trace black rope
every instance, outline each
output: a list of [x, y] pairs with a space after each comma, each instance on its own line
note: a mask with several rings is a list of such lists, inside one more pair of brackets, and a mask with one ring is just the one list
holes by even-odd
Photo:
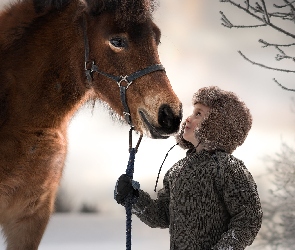
[[[169, 152], [177, 145], [179, 145], [179, 143], [177, 143], [171, 147], [166, 154], [164, 159], [160, 167], [156, 181], [155, 188], [154, 187], [154, 192], [156, 192], [156, 190], [157, 186], [160, 173], [163, 165], [167, 157]], [[202, 142], [200, 142], [192, 149], [195, 149], [196, 150], [200, 144]]]
[[159, 178], [160, 173], [163, 165], [167, 157], [169, 152], [177, 145], [180, 143], [177, 143], [171, 147], [166, 154], [164, 159], [160, 167], [156, 181], [155, 187], [154, 190], [156, 193], [156, 190]]
[[[131, 238], [132, 220], [132, 204], [134, 203], [134, 199], [133, 195], [129, 195], [126, 199], [125, 203], [126, 219], [126, 250], [131, 250]], [[136, 150], [135, 148], [131, 148], [129, 151], [130, 155], [126, 171], [126, 173], [132, 180], [133, 178], [134, 166], [134, 162], [135, 158]]]
[[[125, 203], [126, 219], [126, 250], [131, 250], [131, 239], [132, 219], [132, 206], [136, 201], [137, 197], [132, 196], [134, 195], [129, 195], [126, 199]], [[135, 148], [132, 147], [132, 132], [134, 129], [132, 126], [129, 131], [129, 158], [126, 171], [126, 176], [127, 174], [132, 181], [133, 178], [134, 168], [135, 154], [137, 153], [139, 145], [142, 139], [142, 134], [141, 134], [139, 139]]]

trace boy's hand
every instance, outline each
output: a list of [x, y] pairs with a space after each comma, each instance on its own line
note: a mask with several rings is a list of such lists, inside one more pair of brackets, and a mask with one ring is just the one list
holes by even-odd
[[131, 180], [132, 179], [125, 174], [122, 174], [117, 181], [116, 186], [115, 185], [114, 197], [118, 204], [125, 205], [127, 199], [132, 202], [134, 203], [134, 202], [139, 196], [139, 192], [138, 190], [140, 186], [138, 182]]

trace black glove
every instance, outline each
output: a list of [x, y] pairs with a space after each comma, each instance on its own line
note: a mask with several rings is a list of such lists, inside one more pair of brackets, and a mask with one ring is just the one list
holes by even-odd
[[114, 197], [118, 204], [125, 206], [127, 199], [134, 204], [139, 196], [139, 190], [138, 192], [139, 186], [140, 186], [138, 182], [134, 181], [128, 176], [126, 174], [122, 174], [117, 181], [115, 188], [114, 195]]

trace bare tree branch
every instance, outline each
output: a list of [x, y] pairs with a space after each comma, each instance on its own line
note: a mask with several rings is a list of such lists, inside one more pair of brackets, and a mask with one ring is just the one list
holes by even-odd
[[[282, 33], [295, 39], [295, 34], [293, 34], [287, 31], [282, 28], [279, 27], [271, 22], [268, 23], [261, 17], [260, 16], [253, 13], [246, 7], [246, 8], [235, 2], [231, 0], [225, 0], [227, 1], [221, 0], [219, 1], [223, 2], [227, 2], [244, 11], [248, 14], [262, 22], [276, 30]], [[261, 13], [264, 13], [264, 9], [256, 2], [256, 7], [252, 7], [250, 4], [250, 7], [253, 11]], [[265, 26], [264, 24], [263, 26]], [[234, 25], [233, 27], [235, 27]]]
[[277, 54], [277, 56], [275, 57], [277, 61], [279, 61], [285, 59], [292, 59], [294, 62], [295, 60], [294, 61], [295, 58], [290, 56], [286, 55], [284, 51], [282, 50], [277, 46], [276, 45], [276, 49], [282, 54]]
[[[279, 11], [271, 12], [268, 10], [271, 8], [267, 8], [267, 1], [261, 0], [251, 3], [250, 0], [245, 0], [243, 5], [240, 4], [233, 0], [220, 0], [220, 2], [229, 3], [238, 9], [242, 10], [248, 14], [252, 17], [261, 22], [261, 24], [251, 25], [237, 25], [232, 23], [223, 12], [219, 11], [222, 17], [222, 25], [228, 28], [256, 28], [266, 26], [270, 27], [275, 30], [292, 38], [295, 39], [295, 32], [290, 32], [286, 30], [285, 26], [281, 27], [275, 24], [274, 24], [273, 20], [278, 19], [285, 21], [291, 21], [295, 24], [295, 0], [279, 0], [284, 2], [280, 4], [273, 4], [274, 9], [275, 7]], [[259, 38], [259, 42], [263, 44], [262, 48], [271, 47], [275, 48], [279, 52], [274, 58], [278, 61], [287, 60], [291, 60], [295, 63], [295, 57], [287, 54], [284, 48], [295, 46], [295, 43], [283, 44], [277, 44], [269, 43]], [[295, 73], [295, 71], [293, 70], [284, 69], [272, 67], [253, 61], [248, 58], [239, 50], [240, 55], [246, 60], [251, 63], [267, 69], [283, 72], [290, 73]], [[290, 89], [285, 87], [279, 83], [274, 79], [275, 82], [284, 89], [290, 91], [294, 91], [294, 89]]]
[[234, 2], [230, 0], [220, 0], [220, 2], [227, 2], [233, 5], [238, 8], [243, 10], [247, 13], [260, 21], [264, 21], [263, 20], [260, 16], [256, 15], [250, 11], [250, 8], [249, 1], [246, 2], [248, 3], [246, 8], [242, 6], [241, 5]]
[[274, 4], [274, 7], [279, 8], [283, 8], [288, 6], [292, 6], [290, 7], [294, 8], [293, 3], [295, 3], [295, 1], [293, 1], [290, 3], [289, 1], [285, 0], [283, 1], [287, 4], [283, 5], [280, 5]]
[[286, 47], [290, 47], [295, 45], [295, 43], [287, 44], [272, 44], [265, 41], [261, 39], [259, 39], [259, 42], [265, 44], [265, 46], [263, 47], [272, 46]]
[[295, 61], [295, 57], [287, 55], [284, 50], [279, 47], [289, 47], [295, 45], [294, 43], [292, 44], [287, 44], [283, 45], [273, 44], [267, 43], [267, 42], [262, 40], [261, 38], [259, 41], [260, 42], [264, 44], [263, 48], [271, 46], [275, 47], [280, 53], [281, 54], [277, 54], [275, 58], [278, 61], [280, 61], [284, 59], [291, 59], [294, 63]]
[[223, 26], [230, 28], [234, 27], [233, 26], [232, 24], [224, 14], [221, 10], [220, 13], [222, 15], [222, 19], [220, 20], [224, 21], [222, 23]]
[[279, 86], [285, 90], [290, 91], [291, 91], [295, 92], [295, 89], [291, 89], [287, 88], [281, 84], [274, 78], [273, 79]]
[[246, 25], [248, 26], [242, 25], [233, 25], [229, 20], [224, 14], [221, 10], [220, 13], [222, 16], [221, 20], [223, 21], [222, 25], [228, 28], [255, 28], [265, 26], [267, 26], [267, 24], [251, 25]]
[[246, 57], [241, 51], [238, 51], [239, 54], [246, 60], [251, 63], [255, 65], [257, 65], [264, 68], [273, 70], [278, 71], [289, 73], [295, 73], [295, 71], [291, 70], [283, 69], [276, 68], [267, 66], [263, 64], [255, 62]]
[[277, 61], [279, 61], [285, 59], [290, 59], [294, 61], [295, 63], [295, 57], [287, 55], [280, 47], [290, 47], [295, 45], [295, 43], [289, 44], [272, 44], [265, 41], [261, 39], [259, 39], [259, 42], [263, 44], [263, 48], [269, 47], [273, 47], [278, 50], [281, 54], [277, 54], [277, 56], [275, 57]]
[[264, 14], [265, 18], [263, 19], [267, 19], [265, 20], [267, 24], [270, 24], [270, 21], [268, 13], [264, 0], [261, 0], [263, 7]]

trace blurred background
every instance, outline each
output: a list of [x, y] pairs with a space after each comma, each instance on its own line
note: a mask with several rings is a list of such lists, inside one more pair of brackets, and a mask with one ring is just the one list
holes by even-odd
[[[235, 92], [246, 104], [252, 112], [253, 126], [244, 144], [232, 154], [242, 160], [255, 178], [261, 199], [267, 200], [272, 199], [268, 191], [272, 188], [272, 177], [267, 168], [267, 158], [279, 152], [283, 141], [294, 148], [295, 144], [294, 126], [295, 122], [294, 103], [294, 92], [288, 92], [279, 87], [271, 78], [276, 78], [287, 87], [295, 88], [290, 74], [268, 70], [251, 64], [238, 55], [238, 49], [254, 61], [275, 67], [292, 69], [291, 62], [284, 61], [278, 62], [274, 59], [277, 53], [273, 48], [262, 49], [258, 40], [261, 38], [271, 43], [289, 44], [292, 40], [284, 35], [269, 28], [229, 29], [221, 25], [221, 16], [219, 11], [223, 11], [234, 24], [254, 24], [259, 23], [229, 4], [204, 0], [161, 0], [154, 18], [162, 33], [161, 43], [159, 47], [159, 54], [173, 88], [183, 104], [185, 118], [192, 112], [191, 101], [192, 96], [200, 87], [215, 85], [223, 89]], [[74, 242], [77, 249], [125, 249], [124, 209], [113, 200], [113, 191], [117, 178], [125, 171], [128, 159], [128, 126], [117, 123], [110, 118], [108, 110], [97, 103], [95, 108], [85, 105], [73, 118], [68, 131], [69, 149], [61, 186], [62, 202], [66, 204], [66, 210], [73, 213], [54, 214], [39, 249], [75, 249]], [[134, 179], [140, 182], [141, 188], [155, 197], [153, 190], [159, 168], [169, 148], [175, 144], [174, 137], [164, 140], [155, 140], [144, 138], [136, 155]], [[134, 217], [134, 249], [169, 249], [169, 230], [150, 229]], [[158, 189], [162, 187], [162, 180], [165, 173], [174, 163], [186, 154], [179, 148], [174, 148], [169, 154], [161, 172]], [[88, 210], [95, 211], [95, 215], [88, 213], [81, 217], [75, 213]], [[4, 6], [10, 0], [1, 0], [0, 8]], [[4, 248], [0, 242], [0, 250]]]

